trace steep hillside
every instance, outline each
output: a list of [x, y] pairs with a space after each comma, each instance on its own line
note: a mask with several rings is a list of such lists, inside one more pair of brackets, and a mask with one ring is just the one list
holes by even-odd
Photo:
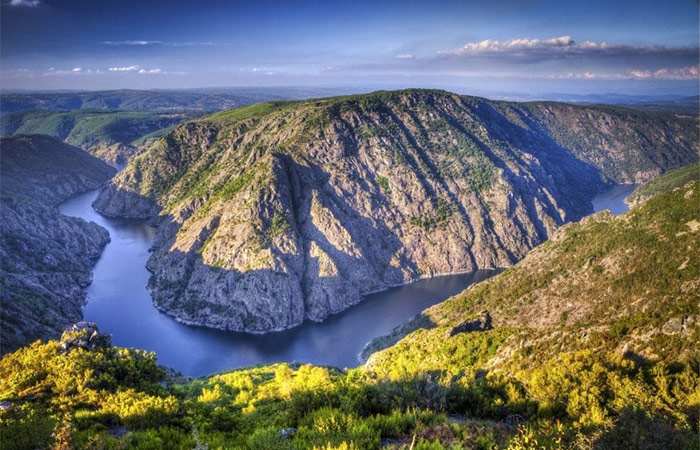
[[6, 448], [46, 448], [53, 445], [74, 448], [171, 448], [330, 449], [597, 449], [695, 449], [699, 444], [700, 375], [698, 281], [700, 277], [699, 182], [660, 195], [616, 218], [603, 213], [559, 229], [552, 240], [536, 248], [518, 265], [425, 312], [425, 324], [395, 345], [372, 356], [368, 365], [351, 370], [290, 364], [245, 368], [194, 380], [174, 379], [156, 365], [155, 354], [111, 347], [91, 326], [77, 327], [65, 334], [60, 342], [36, 343], [0, 360], [0, 437]]
[[696, 163], [669, 172], [659, 177], [649, 181], [636, 188], [634, 192], [624, 200], [631, 205], [641, 203], [658, 194], [684, 185], [690, 181], [696, 180], [700, 181], [700, 163]]
[[181, 113], [155, 113], [145, 112], [84, 110], [66, 111], [31, 110], [11, 113], [0, 116], [0, 136], [8, 136], [20, 134], [39, 134], [48, 135], [85, 150], [113, 165], [122, 165], [138, 151], [138, 147], [144, 145], [144, 141], [157, 138], [174, 125], [193, 116]]
[[156, 306], [184, 322], [225, 329], [264, 332], [292, 327], [306, 319], [319, 320], [360, 301], [362, 295], [422, 277], [512, 265], [561, 225], [580, 218], [591, 211], [590, 199], [608, 183], [641, 181], [670, 168], [698, 160], [696, 120], [627, 110], [548, 103], [516, 104], [455, 95], [440, 91], [408, 90], [303, 102], [270, 103], [224, 112], [180, 125], [138, 157], [101, 193], [94, 206], [106, 215], [132, 217], [162, 217], [149, 267], [154, 272], [150, 286]]
[[[620, 216], [602, 212], [561, 228], [548, 241], [532, 250], [520, 263], [495, 277], [473, 286], [459, 295], [428, 309], [403, 327], [404, 333], [393, 333], [393, 342], [408, 334], [398, 345], [370, 357], [368, 366], [382, 366], [388, 371], [400, 371], [417, 362], [423, 371], [433, 367], [445, 368], [458, 363], [448, 349], [457, 342], [438, 338], [460, 324], [478, 317], [485, 311], [489, 312], [491, 326], [502, 342], [489, 366], [514, 370], [531, 367], [562, 352], [584, 349], [615, 352], [624, 356], [646, 360], [685, 357], [695, 352], [700, 341], [700, 209], [700, 182], [694, 181], [669, 193], [660, 195]], [[368, 347], [374, 350], [381, 348], [386, 339], [380, 338]]]
[[85, 296], [81, 289], [90, 283], [90, 270], [109, 238], [106, 230], [93, 223], [61, 215], [56, 208], [59, 203], [79, 193], [99, 187], [115, 173], [114, 169], [79, 149], [67, 145], [53, 138], [36, 135], [0, 139], [0, 296], [2, 303], [1, 351], [5, 353], [39, 338], [57, 337], [65, 326], [82, 318], [81, 309]]

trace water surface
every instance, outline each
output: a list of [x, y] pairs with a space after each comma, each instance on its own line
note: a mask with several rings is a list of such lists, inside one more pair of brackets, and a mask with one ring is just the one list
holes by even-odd
[[624, 202], [625, 198], [633, 192], [637, 186], [633, 184], [616, 185], [609, 190], [598, 195], [592, 200], [593, 207], [595, 212], [598, 212], [606, 209], [610, 210], [613, 215], [618, 215], [628, 210], [629, 206]]
[[366, 343], [376, 336], [384, 334], [426, 308], [460, 292], [470, 284], [483, 280], [496, 272], [483, 270], [471, 274], [453, 275], [428, 279], [367, 296], [363, 302], [320, 323], [307, 322], [291, 330], [263, 335], [228, 332], [181, 324], [156, 309], [146, 286], [150, 274], [145, 267], [155, 230], [141, 221], [105, 218], [92, 209], [91, 204], [97, 194], [94, 190], [63, 203], [60, 207], [61, 213], [92, 221], [106, 228], [112, 238], [93, 270], [93, 283], [87, 288], [88, 302], [84, 310], [84, 320], [96, 322], [101, 331], [112, 334], [114, 345], [156, 351], [159, 363], [175, 368], [189, 376], [200, 376], [236, 367], [285, 361], [349, 367], [357, 366], [357, 357]]

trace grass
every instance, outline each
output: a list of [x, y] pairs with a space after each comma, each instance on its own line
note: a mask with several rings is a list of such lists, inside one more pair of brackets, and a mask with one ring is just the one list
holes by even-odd
[[272, 113], [285, 110], [290, 109], [302, 103], [301, 101], [279, 101], [277, 102], [267, 102], [230, 110], [206, 116], [205, 120], [222, 121], [238, 121], [263, 117]]

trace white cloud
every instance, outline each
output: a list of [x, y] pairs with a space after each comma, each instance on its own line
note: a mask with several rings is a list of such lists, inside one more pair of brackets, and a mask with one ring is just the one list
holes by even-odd
[[82, 70], [82, 68], [78, 67], [74, 68], [73, 67], [72, 72], [76, 73], [74, 72], [81, 72]]
[[403, 54], [399, 54], [395, 55], [395, 58], [398, 59], [413, 59], [416, 57], [412, 54], [408, 54], [404, 53]]
[[586, 41], [579, 43], [573, 40], [571, 36], [565, 35], [548, 39], [526, 38], [521, 38], [502, 41], [489, 39], [466, 44], [461, 48], [454, 50], [442, 50], [438, 51], [438, 55], [443, 56], [456, 56], [474, 54], [502, 53], [515, 52], [525, 52], [535, 50], [562, 51], [567, 51], [583, 49], [603, 49], [608, 47], [608, 44], [604, 42], [598, 43], [590, 41]]
[[165, 73], [159, 68], [155, 68], [153, 69], [139, 69], [138, 73], [141, 74], [158, 74]]
[[143, 68], [138, 65], [133, 65], [129, 66], [110, 67], [108, 70], [111, 72], [132, 72], [140, 74], [172, 74], [181, 75], [185, 72], [173, 72], [165, 71], [159, 68], [155, 68], [149, 69]]
[[10, 0], [7, 4], [11, 6], [20, 7], [37, 7], [41, 5], [43, 1], [39, 0]]
[[493, 40], [489, 39], [476, 42], [470, 42], [459, 48], [451, 50], [440, 50], [436, 53], [439, 60], [462, 60], [466, 61], [483, 60], [510, 62], [531, 63], [565, 59], [570, 60], [583, 60], [612, 61], [617, 64], [627, 63], [634, 68], [633, 61], [649, 63], [652, 59], [657, 62], [684, 61], [697, 61], [698, 53], [698, 48], [615, 44], [604, 42], [585, 41], [579, 42], [574, 40], [571, 36], [565, 35], [546, 39], [530, 38], [521, 38], [506, 40]]
[[111, 72], [126, 72], [137, 71], [141, 68], [137, 65], [131, 65], [133, 66], [115, 67], [110, 67], [108, 70]]
[[102, 44], [117, 46], [138, 46], [157, 45], [162, 44], [162, 41], [142, 40], [126, 40], [124, 41], [103, 41]]
[[578, 72], [570, 72], [568, 73], [549, 76], [548, 78], [571, 79], [589, 79], [587, 80], [593, 79], [600, 78], [600, 75], [591, 71], [587, 71], [582, 73]]
[[678, 68], [665, 68], [654, 70], [628, 70], [625, 75], [629, 78], [646, 79], [658, 79], [681, 80], [687, 80], [698, 79], [700, 76], [700, 66], [696, 65], [694, 66], [690, 66]]
[[121, 41], [102, 41], [101, 44], [113, 46], [170, 46], [174, 47], [195, 46], [207, 46], [216, 45], [212, 42], [203, 42], [187, 41], [183, 42], [152, 40], [125, 40]]

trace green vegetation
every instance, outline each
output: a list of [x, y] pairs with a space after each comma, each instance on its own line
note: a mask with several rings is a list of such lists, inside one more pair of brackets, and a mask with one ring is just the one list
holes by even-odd
[[157, 113], [137, 111], [117, 111], [85, 110], [63, 111], [34, 110], [6, 114], [0, 117], [0, 135], [5, 136], [20, 134], [40, 134], [52, 136], [72, 145], [87, 149], [99, 143], [108, 144], [121, 143], [126, 145], [131, 144], [147, 135], [154, 137], [176, 124], [192, 117], [191, 115], [167, 113]]
[[390, 194], [391, 190], [388, 178], [384, 176], [381, 176], [377, 177], [377, 183], [385, 194]]
[[272, 113], [292, 108], [302, 102], [296, 101], [286, 101], [282, 102], [274, 102], [260, 103], [244, 107], [218, 113], [206, 117], [206, 120], [223, 121], [240, 121], [248, 119], [253, 119], [265, 116]]
[[414, 226], [422, 228], [427, 231], [429, 231], [434, 228], [446, 225], [453, 213], [453, 205], [441, 198], [437, 198], [436, 205], [432, 214], [428, 213], [410, 219], [410, 223]]
[[292, 228], [288, 221], [285, 215], [279, 212], [276, 212], [264, 232], [263, 242], [267, 244], [271, 241], [276, 237], [280, 235], [285, 234]]
[[495, 181], [496, 177], [495, 171], [492, 164], [480, 158], [475, 164], [469, 166], [467, 176], [469, 185], [472, 190], [478, 192], [488, 191]]
[[688, 182], [694, 180], [700, 180], [700, 163], [695, 163], [682, 168], [671, 171], [640, 186], [625, 200], [632, 204], [642, 200], [684, 185]]
[[[90, 351], [79, 349], [64, 353], [57, 342], [35, 343], [0, 360], [0, 400], [8, 401], [0, 415], [3, 448], [166, 448], [339, 449], [458, 449], [539, 449], [696, 448], [700, 443], [697, 432], [700, 402], [700, 329], [669, 329], [674, 319], [699, 317], [696, 288], [700, 273], [695, 207], [700, 199], [698, 182], [660, 195], [618, 218], [601, 213], [579, 224], [569, 225], [515, 267], [424, 312], [425, 320], [396, 344], [371, 356], [367, 366], [349, 370], [286, 363], [242, 369], [193, 380], [170, 379], [155, 363], [154, 354], [111, 347]], [[494, 329], [454, 334], [450, 331], [485, 308], [491, 312]], [[267, 229], [272, 234], [289, 226], [282, 214], [275, 214]]]

